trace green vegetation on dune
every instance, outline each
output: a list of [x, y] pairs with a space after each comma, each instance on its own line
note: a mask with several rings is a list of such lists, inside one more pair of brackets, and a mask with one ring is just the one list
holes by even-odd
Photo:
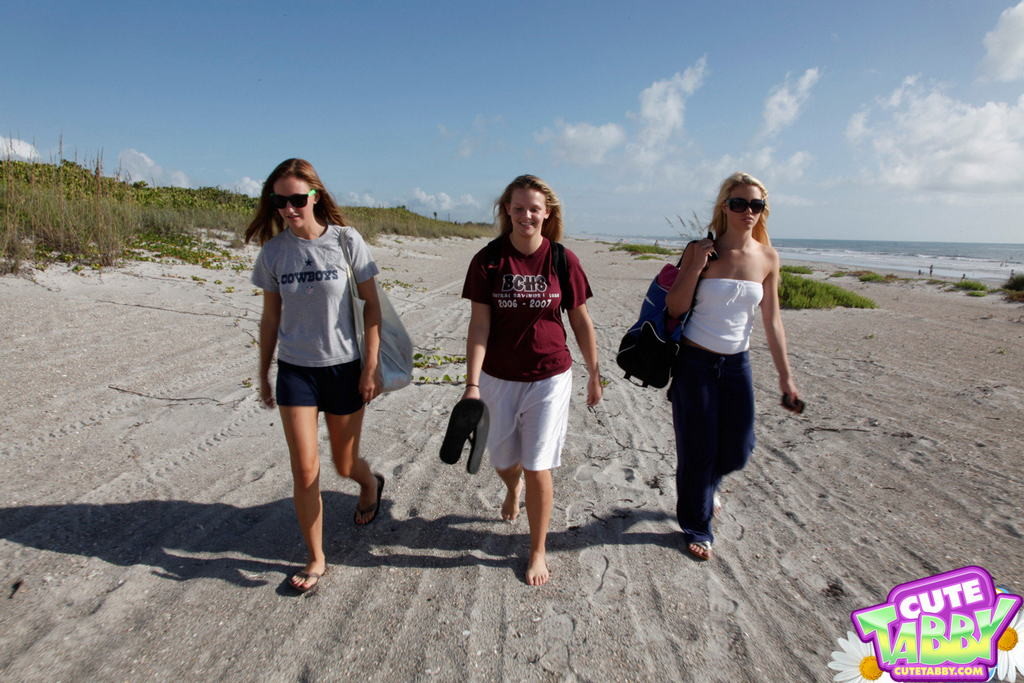
[[953, 286], [958, 289], [967, 290], [970, 292], [986, 292], [988, 288], [985, 284], [974, 280], [962, 280], [957, 282]]
[[809, 267], [805, 266], [783, 265], [780, 269], [781, 272], [794, 274], [809, 275], [813, 274], [813, 270]]
[[647, 245], [624, 243], [619, 242], [609, 248], [612, 251], [626, 251], [632, 255], [637, 256], [645, 254], [674, 255], [679, 253], [679, 251], [655, 245]]
[[[226, 234], [233, 247], [241, 246], [241, 236], [255, 212], [257, 199], [218, 188], [151, 187], [144, 182], [128, 183], [104, 175], [99, 162], [90, 168], [65, 160], [55, 164], [0, 160], [0, 272], [16, 272], [24, 262], [44, 263], [58, 260], [100, 267], [110, 266], [125, 258], [173, 258], [210, 267], [223, 267], [233, 259], [231, 253], [209, 241], [209, 230]], [[471, 238], [492, 234], [489, 224], [458, 224], [424, 217], [403, 208], [342, 207], [342, 211], [370, 242], [382, 233], [427, 237], [455, 236]]]
[[779, 290], [781, 308], [792, 309], [828, 309], [839, 307], [872, 309], [878, 307], [872, 300], [829, 283], [808, 279], [786, 272], [782, 272]]

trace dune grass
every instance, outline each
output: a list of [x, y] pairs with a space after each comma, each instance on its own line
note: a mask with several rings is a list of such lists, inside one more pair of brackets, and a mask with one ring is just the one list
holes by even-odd
[[829, 283], [809, 279], [783, 271], [779, 288], [780, 304], [783, 309], [828, 309], [839, 307], [872, 309], [878, 307], [872, 300]]
[[987, 292], [988, 288], [984, 283], [973, 280], [962, 280], [952, 284], [956, 289], [967, 290], [971, 292], [975, 291], [980, 292]]
[[674, 255], [680, 252], [676, 249], [672, 249], [655, 245], [648, 245], [625, 243], [617, 243], [610, 247], [610, 251], [625, 251], [634, 256], [647, 255]]
[[1002, 292], [1007, 302], [1024, 303], [1024, 274], [1018, 274], [1008, 278], [1002, 288]]
[[[95, 267], [111, 266], [125, 258], [174, 258], [211, 267], [223, 267], [232, 260], [231, 254], [210, 239], [216, 234], [233, 247], [241, 246], [241, 236], [255, 211], [256, 199], [218, 188], [149, 187], [145, 182], [128, 183], [105, 175], [100, 160], [87, 167], [68, 160], [55, 164], [0, 160], [0, 272], [17, 272], [26, 262], [38, 265], [60, 261]], [[424, 217], [402, 207], [382, 209], [343, 206], [342, 211], [369, 242], [382, 233], [429, 237], [451, 236], [475, 237], [493, 234], [490, 224], [458, 224]]]
[[801, 266], [785, 265], [780, 268], [781, 272], [794, 274], [807, 275], [813, 274], [813, 270], [807, 266]]

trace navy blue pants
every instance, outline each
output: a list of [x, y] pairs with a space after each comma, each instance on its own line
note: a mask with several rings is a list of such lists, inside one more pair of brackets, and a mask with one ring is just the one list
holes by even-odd
[[714, 540], [711, 525], [714, 494], [724, 476], [745, 467], [754, 446], [754, 399], [750, 367], [747, 352], [725, 356], [685, 345], [681, 348], [669, 394], [672, 406], [677, 452], [677, 517], [686, 543]]

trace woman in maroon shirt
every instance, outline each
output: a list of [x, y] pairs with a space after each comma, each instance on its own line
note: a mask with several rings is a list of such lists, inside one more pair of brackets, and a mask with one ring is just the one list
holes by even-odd
[[513, 180], [495, 205], [501, 235], [498, 250], [486, 248], [477, 253], [470, 265], [462, 295], [473, 302], [467, 338], [467, 385], [463, 398], [481, 399], [487, 405], [490, 418], [487, 446], [492, 464], [508, 489], [500, 512], [503, 519], [511, 521], [518, 517], [524, 477], [526, 506], [532, 544], [525, 578], [529, 585], [544, 585], [550, 577], [544, 549], [553, 505], [552, 468], [559, 466], [568, 420], [572, 359], [567, 346], [561, 311], [564, 307], [588, 369], [587, 404], [593, 407], [602, 397], [595, 334], [585, 301], [593, 295], [576, 255], [566, 249], [560, 266], [555, 245], [562, 236], [561, 206], [556, 195], [544, 181], [526, 174]]

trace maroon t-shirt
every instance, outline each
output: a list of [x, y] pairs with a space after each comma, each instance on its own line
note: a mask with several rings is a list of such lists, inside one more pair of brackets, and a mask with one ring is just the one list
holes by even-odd
[[566, 333], [562, 320], [561, 308], [574, 309], [593, 295], [586, 277], [577, 257], [569, 249], [565, 250], [570, 291], [562, 292], [549, 240], [545, 238], [542, 244], [533, 254], [526, 256], [514, 248], [509, 237], [505, 236], [502, 240], [497, 268], [487, 269], [486, 248], [475, 255], [469, 267], [462, 294], [465, 299], [491, 305], [490, 327], [483, 367], [484, 372], [500, 379], [514, 381], [536, 381], [557, 375], [571, 368], [572, 359], [566, 343]]

